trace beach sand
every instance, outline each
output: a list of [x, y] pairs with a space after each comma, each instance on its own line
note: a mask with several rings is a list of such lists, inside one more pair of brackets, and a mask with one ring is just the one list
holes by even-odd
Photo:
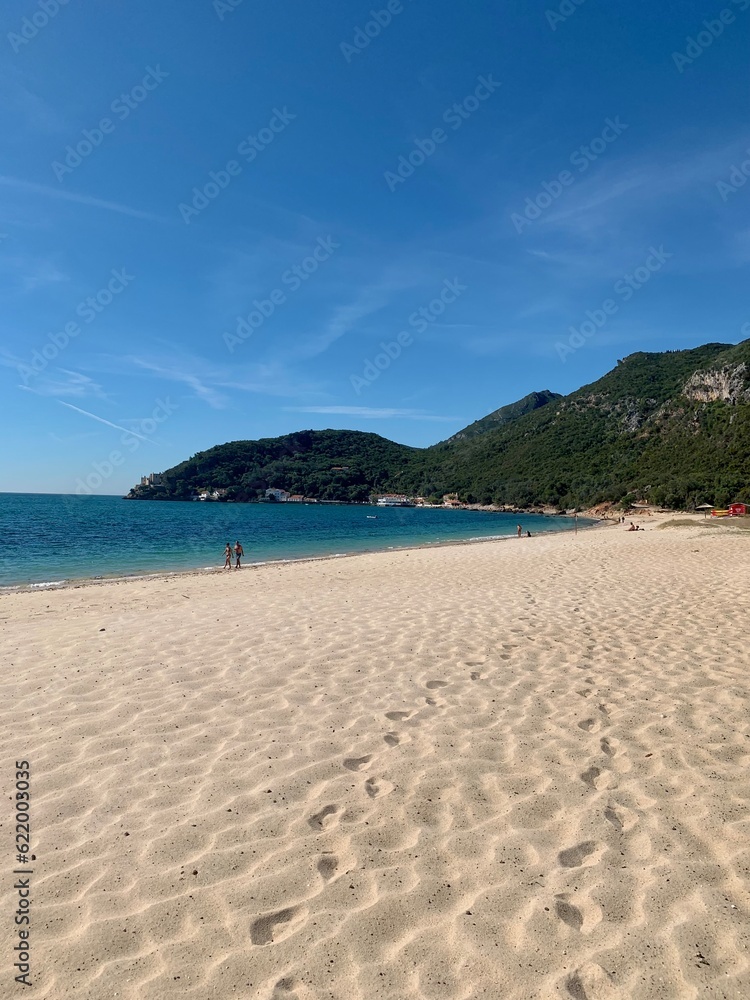
[[[534, 1000], [750, 998], [750, 620], [750, 533], [695, 525], [660, 529], [646, 517], [647, 531], [629, 534], [622, 527], [304, 563], [5, 595], [0, 600], [4, 656], [0, 683], [2, 823], [3, 996], [83, 1000], [241, 997], [268, 1000]], [[31, 990], [14, 983], [13, 761], [31, 761]]]

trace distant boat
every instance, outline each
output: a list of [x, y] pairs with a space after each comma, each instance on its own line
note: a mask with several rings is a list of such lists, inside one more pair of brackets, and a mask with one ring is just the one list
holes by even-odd
[[378, 519], [378, 516], [376, 515], [367, 515], [367, 519]]

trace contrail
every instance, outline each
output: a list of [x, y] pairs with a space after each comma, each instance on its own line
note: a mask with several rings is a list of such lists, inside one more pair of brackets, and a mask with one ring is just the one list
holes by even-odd
[[61, 400], [57, 400], [60, 404], [89, 417], [110, 427], [134, 436], [146, 442], [151, 443], [149, 438], [144, 437], [136, 432], [120, 426], [90, 412]]

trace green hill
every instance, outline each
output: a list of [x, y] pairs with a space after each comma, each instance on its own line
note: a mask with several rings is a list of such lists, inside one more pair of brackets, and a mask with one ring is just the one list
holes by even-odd
[[472, 499], [520, 504], [545, 503], [568, 507], [615, 499], [635, 491], [655, 503], [678, 507], [706, 502], [726, 503], [750, 486], [750, 340], [738, 345], [709, 344], [695, 350], [656, 354], [636, 353], [619, 362], [616, 368], [598, 381], [530, 413], [508, 425], [468, 441], [442, 444], [422, 453], [423, 471], [439, 491], [445, 483]]
[[465, 440], [498, 428], [517, 419], [525, 414], [541, 407], [552, 401], [563, 398], [560, 394], [545, 390], [541, 392], [533, 392], [514, 403], [506, 405], [481, 418], [446, 440], [449, 442]]
[[706, 502], [722, 505], [737, 499], [750, 500], [750, 343], [749, 339], [738, 345], [713, 343], [688, 351], [631, 354], [601, 379], [564, 397], [548, 391], [534, 393], [481, 419], [448, 440], [426, 449], [408, 448], [375, 435], [351, 431], [305, 431], [274, 439], [230, 443], [206, 451], [164, 473], [162, 486], [136, 489], [133, 496], [152, 499], [184, 499], [200, 487], [228, 488], [228, 498], [255, 499], [269, 486], [324, 499], [364, 500], [373, 492], [399, 492], [438, 497], [455, 491], [467, 502], [583, 507], [632, 494], [669, 507], [690, 507]]
[[226, 499], [245, 500], [261, 499], [268, 488], [282, 488], [290, 493], [327, 500], [366, 501], [374, 490], [383, 490], [399, 480], [402, 469], [408, 466], [417, 450], [370, 433], [329, 430], [320, 431], [306, 430], [276, 438], [233, 442], [217, 446], [196, 455], [161, 474], [159, 484], [152, 487], [136, 487], [132, 492], [136, 499], [188, 499], [200, 489], [227, 489]]

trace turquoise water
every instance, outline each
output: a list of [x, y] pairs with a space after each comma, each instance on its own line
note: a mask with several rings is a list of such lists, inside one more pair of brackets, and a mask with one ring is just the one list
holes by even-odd
[[119, 497], [0, 493], [0, 586], [56, 584], [71, 580], [224, 566], [223, 552], [226, 542], [242, 541], [246, 563], [351, 553], [515, 534], [518, 522], [533, 533], [572, 529], [573, 518], [435, 509], [407, 508], [382, 509], [364, 505], [245, 504], [125, 501]]

